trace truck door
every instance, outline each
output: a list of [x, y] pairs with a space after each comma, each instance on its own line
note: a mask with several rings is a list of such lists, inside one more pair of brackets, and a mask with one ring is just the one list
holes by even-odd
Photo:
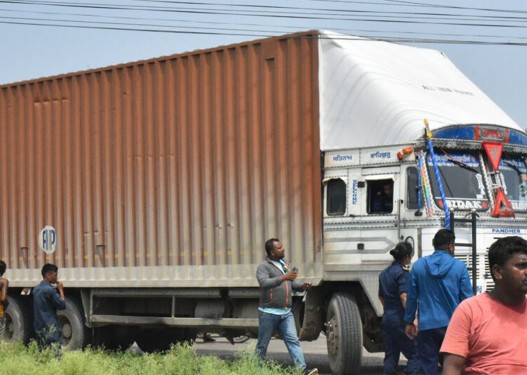
[[362, 214], [360, 219], [361, 235], [363, 245], [362, 258], [362, 263], [385, 263], [392, 260], [389, 252], [399, 240], [398, 235], [399, 235], [398, 220], [400, 213], [400, 180], [399, 168], [395, 168], [383, 168], [383, 172], [390, 172], [388, 173], [379, 174], [379, 169], [363, 169], [362, 173], [364, 181], [364, 204], [362, 208]]
[[416, 259], [422, 256], [422, 249], [419, 241], [421, 234], [420, 228], [426, 224], [427, 217], [424, 207], [424, 197], [422, 193], [422, 189], [419, 189], [419, 176], [416, 165], [404, 165], [401, 167], [400, 190], [399, 233], [399, 240], [403, 240], [408, 242], [413, 246]]

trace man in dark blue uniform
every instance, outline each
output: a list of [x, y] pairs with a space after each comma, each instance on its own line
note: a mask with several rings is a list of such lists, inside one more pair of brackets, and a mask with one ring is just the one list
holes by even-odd
[[382, 326], [385, 342], [384, 375], [396, 375], [401, 351], [408, 361], [405, 372], [407, 374], [418, 374], [421, 368], [417, 353], [417, 349], [415, 341], [408, 338], [405, 333], [404, 310], [405, 310], [409, 278], [409, 274], [408, 270], [413, 254], [413, 249], [411, 245], [405, 242], [400, 242], [390, 253], [394, 259], [393, 263], [382, 272], [379, 277], [379, 298], [384, 308], [384, 314], [382, 318]]
[[55, 347], [58, 353], [62, 342], [62, 337], [61, 328], [58, 321], [57, 310], [62, 310], [66, 308], [65, 303], [65, 296], [62, 282], [57, 281], [58, 273], [58, 267], [53, 264], [45, 264], [41, 271], [43, 279], [33, 290], [34, 328], [37, 337], [37, 341], [40, 349], [47, 347]]

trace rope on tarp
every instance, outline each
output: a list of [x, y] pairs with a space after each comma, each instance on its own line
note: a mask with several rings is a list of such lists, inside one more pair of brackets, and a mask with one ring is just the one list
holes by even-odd
[[421, 192], [422, 188], [421, 171], [421, 160], [419, 156], [417, 156], [417, 182], [418, 186], [416, 187], [417, 191], [417, 204], [418, 210], [420, 210], [421, 204]]
[[434, 206], [432, 194], [431, 189], [429, 182], [429, 178], [426, 167], [426, 162], [424, 153], [420, 152], [418, 159], [418, 163], [420, 167], [421, 181], [424, 199], [425, 200], [426, 210], [427, 217], [432, 217], [434, 213]]

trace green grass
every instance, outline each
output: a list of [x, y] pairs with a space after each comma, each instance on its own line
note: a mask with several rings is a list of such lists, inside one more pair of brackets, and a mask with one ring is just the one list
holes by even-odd
[[28, 346], [2, 342], [0, 346], [0, 368], [2, 374], [33, 375], [127, 375], [191, 375], [195, 374], [204, 375], [250, 375], [254, 374], [269, 375], [300, 375], [299, 371], [283, 367], [273, 362], [261, 363], [250, 349], [238, 352], [234, 361], [227, 361], [214, 356], [199, 356], [191, 345], [175, 345], [166, 353], [146, 354], [138, 354], [122, 352], [107, 352], [103, 350], [90, 348], [83, 351], [65, 351], [60, 358], [56, 358], [55, 353], [49, 349], [40, 353], [34, 341]]

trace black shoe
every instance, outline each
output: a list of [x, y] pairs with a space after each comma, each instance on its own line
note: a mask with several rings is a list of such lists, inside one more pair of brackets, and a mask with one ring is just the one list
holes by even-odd
[[304, 372], [305, 375], [318, 375], [319, 373], [317, 368], [312, 368], [314, 369], [305, 369]]

